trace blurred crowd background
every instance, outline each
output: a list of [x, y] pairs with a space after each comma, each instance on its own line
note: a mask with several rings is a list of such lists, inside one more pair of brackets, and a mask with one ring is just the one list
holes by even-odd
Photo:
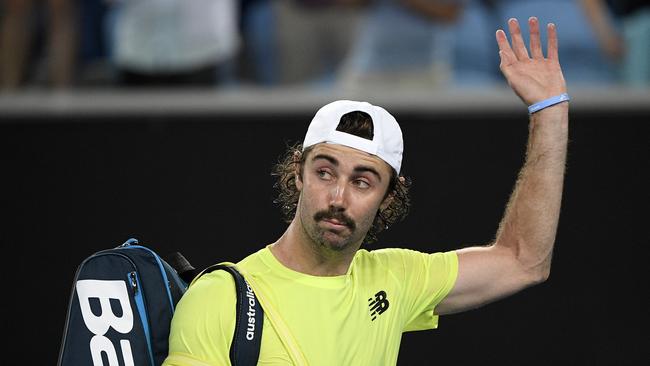
[[104, 88], [171, 87], [230, 88], [251, 87], [268, 88], [298, 85], [316, 88], [410, 88], [483, 87], [505, 83], [499, 72], [499, 61], [494, 34], [496, 29], [505, 27], [508, 17], [518, 17], [527, 39], [526, 18], [537, 15], [542, 25], [552, 21], [557, 25], [560, 39], [560, 56], [566, 80], [573, 86], [614, 85], [647, 88], [650, 84], [650, 1], [576, 0], [3, 0], [0, 10], [0, 80], [3, 91], [15, 91], [28, 88]]

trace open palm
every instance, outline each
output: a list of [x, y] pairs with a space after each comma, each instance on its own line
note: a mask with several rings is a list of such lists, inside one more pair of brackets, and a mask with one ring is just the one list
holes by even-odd
[[504, 31], [500, 29], [496, 32], [496, 37], [499, 48], [499, 54], [501, 59], [500, 68], [508, 83], [517, 95], [528, 105], [532, 104], [556, 95], [566, 92], [566, 85], [558, 59], [558, 46], [556, 28], [554, 24], [548, 24], [547, 29], [548, 34], [547, 57], [545, 58], [542, 51], [538, 19], [532, 16], [528, 21], [530, 32], [530, 56], [525, 46], [518, 21], [513, 18], [508, 21], [509, 31], [512, 43], [512, 48]]

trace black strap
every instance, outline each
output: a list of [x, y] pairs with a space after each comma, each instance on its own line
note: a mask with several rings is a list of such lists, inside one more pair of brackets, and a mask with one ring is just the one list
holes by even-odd
[[252, 289], [245, 280], [243, 276], [232, 266], [222, 265], [217, 264], [209, 267], [202, 271], [201, 275], [217, 270], [224, 270], [231, 274], [235, 280], [237, 299], [237, 307], [235, 329], [233, 340], [230, 350], [230, 358], [232, 366], [253, 366], [257, 365], [261, 344], [261, 340], [263, 325], [263, 310], [259, 302]]
[[191, 283], [196, 276], [199, 272], [198, 270], [194, 268], [184, 256], [179, 252], [173, 252], [165, 257], [166, 262], [172, 266], [176, 271], [180, 278], [187, 284]]

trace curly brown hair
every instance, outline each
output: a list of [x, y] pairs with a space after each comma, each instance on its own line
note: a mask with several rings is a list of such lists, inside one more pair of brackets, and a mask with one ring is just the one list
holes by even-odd
[[[274, 203], [280, 206], [285, 222], [289, 223], [294, 219], [300, 194], [296, 186], [297, 173], [302, 175], [305, 161], [313, 146], [308, 147], [303, 151], [301, 142], [289, 146], [273, 169], [272, 176], [276, 176], [277, 180], [273, 187], [279, 191]], [[377, 241], [379, 233], [405, 218], [409, 212], [410, 204], [409, 189], [411, 185], [411, 179], [398, 175], [395, 170], [391, 169], [392, 174], [388, 188], [384, 198], [391, 196], [389, 203], [385, 208], [379, 210], [363, 242], [367, 244]], [[370, 116], [362, 112], [351, 112], [342, 117], [338, 130], [362, 137], [371, 139], [373, 134]]]

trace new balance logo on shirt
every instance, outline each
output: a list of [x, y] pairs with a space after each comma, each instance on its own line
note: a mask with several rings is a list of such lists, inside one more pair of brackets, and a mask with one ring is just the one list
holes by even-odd
[[387, 310], [389, 306], [389, 302], [387, 298], [386, 292], [382, 290], [376, 293], [372, 299], [372, 297], [368, 299], [370, 311], [371, 321], [374, 321], [376, 318]]

